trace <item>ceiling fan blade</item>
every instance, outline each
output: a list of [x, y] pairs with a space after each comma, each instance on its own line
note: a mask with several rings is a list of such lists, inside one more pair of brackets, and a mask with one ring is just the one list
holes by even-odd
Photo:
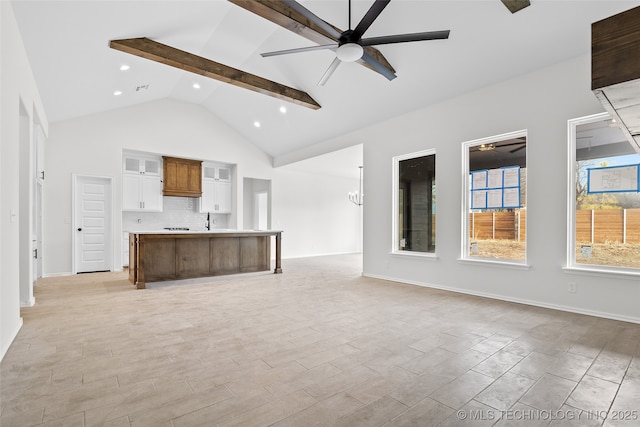
[[510, 141], [512, 142], [507, 142], [495, 144], [496, 148], [500, 148], [512, 146], [517, 145], [521, 145], [525, 144], [526, 146], [526, 138], [524, 137], [520, 137], [512, 139], [506, 141]]
[[521, 146], [516, 148], [509, 151], [509, 153], [513, 154], [514, 153], [527, 147], [525, 146], [527, 145], [523, 145]]
[[338, 66], [342, 61], [339, 60], [337, 56], [336, 56], [331, 64], [324, 73], [320, 79], [319, 83], [318, 81], [318, 86], [324, 86]]
[[382, 75], [386, 78], [391, 81], [397, 77], [394, 72], [390, 70], [376, 59], [376, 58], [371, 55], [365, 50], [363, 54], [362, 59], [375, 71]]
[[515, 13], [524, 8], [530, 6], [530, 1], [528, 0], [501, 0], [504, 5], [512, 12], [510, 13]]
[[400, 43], [418, 41], [422, 41], [442, 39], [448, 39], [450, 32], [449, 30], [445, 30], [441, 31], [436, 31], [396, 35], [376, 37], [363, 39], [359, 42], [362, 46], [366, 46], [386, 44]]
[[328, 80], [334, 72], [339, 65], [340, 65], [341, 61], [340, 59], [336, 57], [325, 72], [320, 80], [317, 85], [320, 86], [324, 86]]
[[[374, 47], [370, 46], [364, 46], [364, 51], [373, 57], [389, 71], [390, 73], [395, 74], [395, 70], [393, 67], [382, 54], [379, 50]], [[376, 71], [372, 66], [361, 58], [361, 59], [356, 62], [374, 71]]]
[[352, 36], [355, 40], [359, 40], [375, 20], [389, 3], [391, 0], [376, 0], [374, 3], [353, 31]]
[[[337, 41], [341, 35], [341, 31], [317, 17], [296, 2], [291, 0], [228, 0], [228, 1], [270, 21], [280, 26], [321, 45]], [[299, 12], [303, 10], [306, 11], [307, 15]], [[308, 19], [313, 16], [314, 20]]]
[[328, 45], [323, 45], [298, 48], [284, 50], [276, 51], [261, 53], [260, 55], [263, 57], [268, 57], [288, 54], [305, 52], [319, 50], [331, 49], [335, 49], [339, 46], [336, 44], [332, 44]]
[[305, 92], [278, 83], [261, 77], [196, 55], [146, 38], [132, 38], [134, 39], [111, 40], [109, 44], [110, 48], [141, 57], [150, 60], [237, 86], [313, 109], [319, 109], [320, 105]]
[[503, 144], [496, 145], [496, 148], [500, 148], [512, 146], [517, 145], [526, 145], [526, 142], [522, 141], [520, 142], [514, 142]]

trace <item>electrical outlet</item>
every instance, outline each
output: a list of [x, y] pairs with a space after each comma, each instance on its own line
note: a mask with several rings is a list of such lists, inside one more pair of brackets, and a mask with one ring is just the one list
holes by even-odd
[[577, 287], [576, 282], [568, 282], [568, 292], [571, 293], [576, 293]]

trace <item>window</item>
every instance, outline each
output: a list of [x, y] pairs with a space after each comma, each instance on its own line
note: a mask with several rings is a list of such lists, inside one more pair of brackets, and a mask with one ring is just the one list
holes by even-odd
[[462, 259], [524, 263], [526, 259], [526, 180], [527, 134], [525, 130], [463, 143], [464, 172], [463, 187], [463, 206], [462, 227], [463, 231], [462, 246]]
[[607, 113], [569, 120], [569, 164], [568, 243], [567, 266], [571, 268], [606, 270], [640, 273], [640, 247], [640, 190], [639, 186], [640, 156], [626, 139], [623, 133]]
[[394, 158], [394, 199], [393, 206], [394, 212], [393, 253], [399, 253], [421, 255], [434, 254], [436, 246], [436, 229], [435, 225], [436, 209], [436, 189], [435, 150], [427, 150], [418, 153], [414, 153]]

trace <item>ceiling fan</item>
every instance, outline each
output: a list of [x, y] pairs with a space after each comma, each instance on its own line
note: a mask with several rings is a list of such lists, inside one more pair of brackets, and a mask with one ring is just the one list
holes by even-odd
[[[362, 38], [365, 32], [391, 0], [376, 0], [369, 10], [355, 28], [351, 30], [351, 1], [349, 0], [349, 27], [348, 31], [343, 31], [321, 19], [296, 1], [292, 0], [227, 0], [318, 44], [317, 46], [263, 53], [263, 57], [317, 50], [328, 49], [336, 50], [337, 56], [324, 74], [318, 85], [323, 85], [342, 61], [355, 61], [381, 74], [389, 80], [396, 78], [395, 70], [382, 54], [382, 53], [372, 46], [376, 45], [448, 38], [449, 31], [440, 31], [368, 38]], [[513, 14], [518, 11], [530, 5], [530, 0], [500, 0]]]
[[443, 39], [448, 39], [450, 30], [395, 35], [367, 38], [363, 38], [364, 34], [390, 2], [390, 0], [376, 0], [355, 28], [351, 29], [351, 0], [349, 0], [349, 29], [345, 31], [340, 31], [324, 21], [295, 1], [288, 1], [290, 7], [321, 27], [334, 39], [334, 43], [306, 48], [284, 50], [261, 54], [264, 57], [322, 49], [332, 49], [336, 51], [336, 56], [317, 85], [324, 85], [341, 62], [354, 62], [361, 59], [376, 71], [391, 81], [397, 77], [394, 72], [385, 67], [373, 56], [364, 50], [365, 46]]
[[[281, 2], [288, 8], [310, 23], [316, 25], [332, 42], [315, 46], [269, 52], [260, 54], [265, 57], [319, 50], [330, 49], [336, 51], [336, 56], [318, 83], [321, 86], [325, 84], [341, 62], [351, 62], [360, 61], [389, 80], [396, 78], [395, 72], [390, 65], [384, 63], [373, 52], [367, 51], [367, 47], [378, 45], [430, 40], [445, 39], [449, 37], [450, 30], [435, 31], [375, 37], [363, 38], [364, 34], [390, 2], [390, 0], [376, 0], [355, 28], [351, 29], [351, 0], [349, 0], [349, 29], [342, 31], [321, 19], [296, 1], [290, 0]], [[237, 1], [229, 0], [237, 4]]]
[[[510, 140], [500, 142], [496, 143], [483, 144], [470, 148], [470, 152], [485, 151], [483, 152], [515, 146], [515, 148], [508, 150], [508, 154], [513, 154], [521, 150], [526, 148], [526, 138], [521, 137]], [[499, 150], [500, 152], [504, 153], [504, 151]]]

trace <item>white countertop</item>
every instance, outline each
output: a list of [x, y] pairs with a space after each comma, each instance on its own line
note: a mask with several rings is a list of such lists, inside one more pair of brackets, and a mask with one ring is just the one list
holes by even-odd
[[168, 230], [162, 229], [160, 230], [148, 230], [126, 231], [125, 232], [136, 234], [205, 234], [235, 234], [239, 233], [246, 234], [252, 234], [275, 233], [282, 232], [282, 230], [248, 230], [226, 229], [198, 230]]

